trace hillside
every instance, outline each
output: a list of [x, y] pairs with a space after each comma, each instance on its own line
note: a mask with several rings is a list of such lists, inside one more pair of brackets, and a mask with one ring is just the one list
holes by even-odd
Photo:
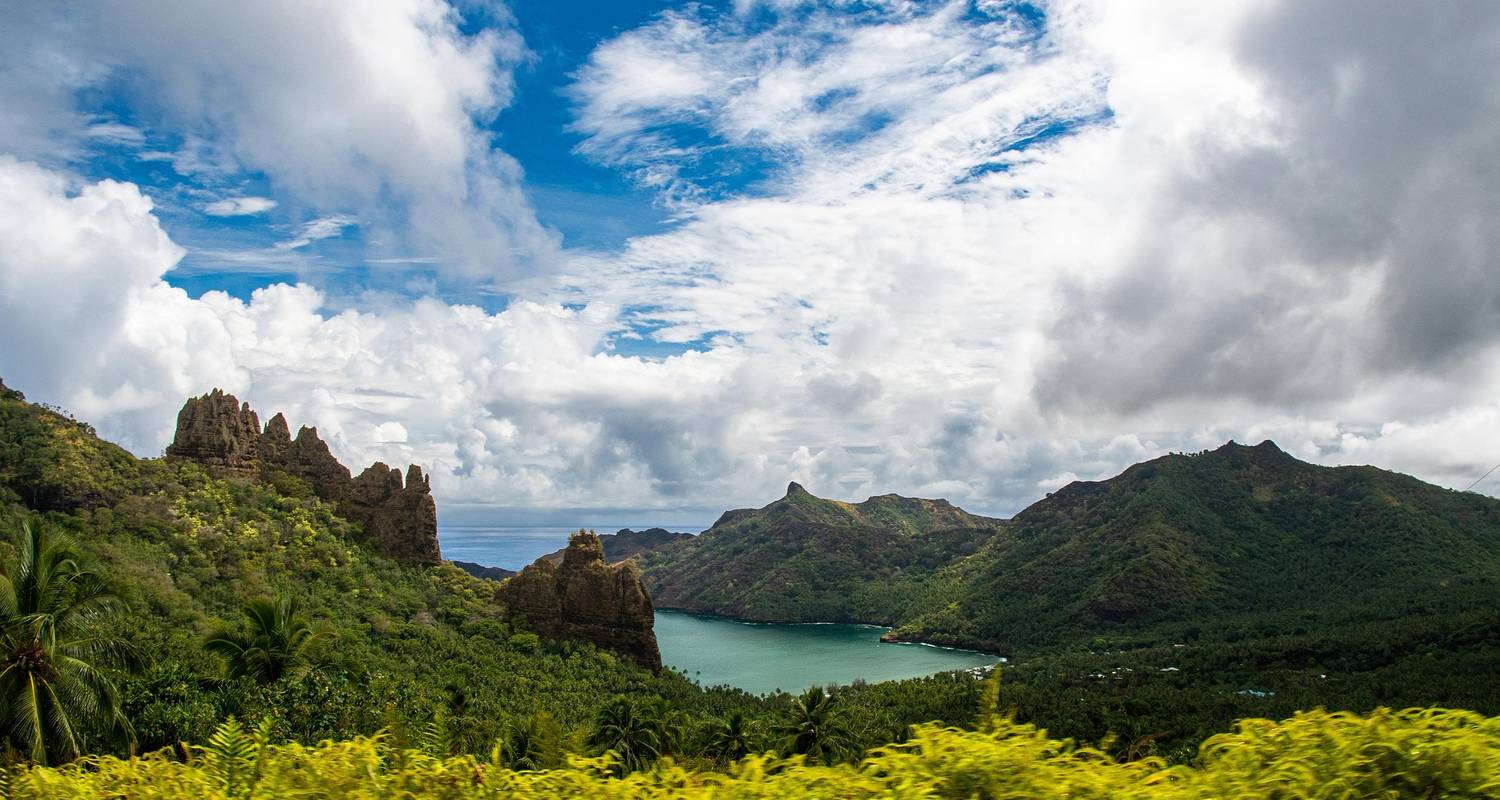
[[1500, 592], [1500, 500], [1438, 488], [1404, 475], [1370, 467], [1325, 467], [1304, 463], [1268, 442], [1252, 447], [1232, 443], [1198, 455], [1170, 455], [1140, 464], [1105, 482], [1074, 482], [1018, 514], [974, 556], [950, 565], [934, 580], [954, 587], [951, 602], [903, 623], [897, 635], [1012, 651], [1157, 630], [1184, 636], [1227, 636], [1233, 629], [1302, 630], [1368, 620], [1436, 616]]
[[756, 620], [793, 621], [846, 621], [888, 624], [902, 620], [923, 602], [923, 581], [957, 557], [975, 551], [1000, 521], [969, 514], [943, 500], [926, 500], [884, 494], [856, 504], [818, 498], [793, 482], [784, 497], [762, 508], [729, 510], [708, 530], [698, 536], [646, 554], [641, 560], [656, 606]]

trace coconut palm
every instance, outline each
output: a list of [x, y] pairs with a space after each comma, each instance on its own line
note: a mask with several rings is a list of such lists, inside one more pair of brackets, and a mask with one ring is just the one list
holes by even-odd
[[754, 745], [749, 722], [741, 711], [732, 711], [724, 718], [714, 722], [708, 733], [706, 753], [722, 763], [735, 762], [754, 751]]
[[263, 685], [273, 683], [304, 668], [308, 649], [331, 634], [316, 629], [298, 613], [297, 602], [292, 598], [257, 598], [244, 602], [242, 611], [248, 623], [247, 631], [224, 627], [209, 637], [205, 644], [206, 649], [226, 658], [226, 672], [230, 678], [248, 677]]
[[785, 751], [790, 754], [807, 756], [811, 759], [831, 764], [847, 745], [848, 735], [837, 712], [837, 698], [816, 685], [792, 700], [788, 715], [777, 727]]
[[622, 696], [617, 696], [600, 710], [587, 743], [598, 752], [612, 752], [619, 758], [618, 769], [621, 773], [634, 772], [647, 766], [661, 756], [662, 747], [656, 722], [641, 713], [630, 700]]
[[0, 566], [0, 703], [5, 734], [10, 744], [40, 764], [78, 758], [95, 737], [131, 738], [133, 734], [121, 711], [118, 691], [110, 677], [110, 670], [128, 666], [134, 661], [127, 642], [106, 628], [125, 606], [109, 589], [100, 575], [87, 567], [81, 555], [68, 538], [23, 522], [18, 558]]

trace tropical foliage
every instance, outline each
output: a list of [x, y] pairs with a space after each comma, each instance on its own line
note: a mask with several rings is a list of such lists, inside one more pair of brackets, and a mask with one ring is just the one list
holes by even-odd
[[567, 769], [518, 772], [472, 756], [440, 757], [402, 748], [383, 736], [317, 745], [271, 744], [267, 728], [247, 731], [231, 721], [220, 728], [206, 746], [191, 748], [189, 760], [180, 760], [165, 752], [128, 760], [101, 756], [62, 768], [26, 767], [7, 775], [10, 798], [87, 799], [124, 796], [135, 798], [362, 797], [485, 798], [879, 798], [1076, 798], [1082, 800], [1161, 800], [1307, 798], [1492, 798], [1500, 787], [1500, 720], [1460, 711], [1413, 710], [1362, 715], [1308, 712], [1281, 722], [1249, 720], [1205, 743], [1193, 765], [1169, 766], [1156, 758], [1121, 763], [1096, 750], [1049, 737], [1033, 727], [1001, 718], [979, 732], [920, 725], [907, 742], [878, 749], [858, 764], [820, 765], [801, 757], [750, 755], [723, 772], [692, 771], [665, 758], [650, 769], [618, 778], [615, 756], [571, 759]]
[[207, 639], [205, 649], [225, 658], [227, 675], [231, 678], [249, 678], [260, 684], [270, 684], [286, 677], [305, 665], [307, 651], [330, 634], [316, 629], [299, 614], [295, 598], [258, 598], [245, 601], [242, 610], [248, 624], [247, 629], [222, 628]]
[[38, 763], [72, 760], [106, 739], [123, 740], [131, 737], [130, 725], [121, 711], [119, 694], [111, 670], [130, 664], [128, 643], [105, 627], [122, 609], [121, 603], [68, 539], [24, 523], [17, 557], [0, 571], [0, 720], [7, 743]]

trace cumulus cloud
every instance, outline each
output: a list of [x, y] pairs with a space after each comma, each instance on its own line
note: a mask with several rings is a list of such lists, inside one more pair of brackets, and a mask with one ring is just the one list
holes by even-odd
[[265, 174], [277, 191], [311, 208], [355, 215], [380, 228], [382, 239], [445, 255], [444, 262], [473, 274], [503, 275], [551, 261], [558, 238], [539, 224], [521, 188], [521, 170], [514, 160], [493, 145], [482, 126], [511, 101], [513, 69], [527, 56], [523, 42], [505, 19], [475, 34], [463, 33], [457, 11], [440, 0], [334, 3], [267, 2], [219, 8], [165, 2], [91, 8], [86, 15], [61, 8], [6, 9], [5, 41], [20, 40], [0, 54], [0, 97], [7, 100], [6, 122], [0, 122], [0, 149], [24, 158], [49, 159], [77, 150], [66, 146], [79, 126], [74, 96], [105, 81], [137, 101], [143, 122], [183, 143], [170, 157], [177, 170], [201, 180], [242, 172]]
[[[0, 350], [0, 374], [21, 388], [71, 408], [146, 454], [161, 449], [182, 396], [218, 385], [323, 432], [346, 462], [415, 461], [431, 468], [441, 500], [511, 506], [725, 506], [766, 501], [792, 478], [823, 494], [856, 498], [884, 491], [947, 497], [980, 511], [1008, 513], [1074, 478], [1099, 478], [1159, 453], [1271, 438], [1298, 456], [1325, 463], [1377, 463], [1462, 488], [1500, 458], [1494, 198], [1500, 196], [1494, 74], [1500, 19], [1473, 5], [1423, 13], [1330, 4], [1069, 2], [1047, 4], [1045, 25], [1005, 4], [739, 4], [734, 11], [671, 11], [599, 45], [573, 91], [583, 155], [633, 175], [679, 206], [676, 229], [632, 240], [620, 255], [564, 253], [558, 273], [502, 284], [513, 298], [503, 311], [379, 297], [335, 314], [310, 286], [268, 286], [245, 301], [210, 291], [196, 300], [160, 281], [179, 255], [139, 190], [122, 182], [71, 182], [62, 172], [12, 159], [0, 162], [0, 333], [29, 347]], [[466, 124], [503, 101], [494, 42], [460, 35], [419, 3], [396, 7], [427, 36], [417, 72], [451, 58], [455, 84], [439, 99], [394, 93], [396, 139], [458, 172], [478, 162]], [[283, 87], [229, 114], [173, 94], [179, 124], [217, 132], [194, 151], [206, 170], [225, 157], [294, 168], [252, 142], [352, 113], [284, 120], [312, 103], [271, 77], [238, 75], [204, 86]], [[426, 192], [395, 156], [342, 129], [333, 140], [376, 165], [308, 145], [320, 171], [301, 188], [328, 207], [289, 241], [382, 222], [358, 200], [391, 186]], [[342, 40], [323, 55], [342, 76], [363, 51]], [[654, 359], [621, 355], [632, 336], [669, 350]], [[192, 48], [165, 60], [196, 76], [207, 57]], [[726, 169], [750, 170], [755, 180], [723, 180]], [[173, 93], [193, 82], [162, 72]]]
[[207, 203], [203, 207], [204, 212], [212, 216], [222, 217], [239, 216], [251, 216], [261, 214], [277, 207], [277, 202], [269, 198], [253, 196], [224, 198]]

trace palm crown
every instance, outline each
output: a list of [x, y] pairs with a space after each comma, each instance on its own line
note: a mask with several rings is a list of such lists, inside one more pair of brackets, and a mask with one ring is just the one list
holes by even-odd
[[308, 649], [330, 634], [316, 629], [300, 614], [294, 598], [257, 598], [246, 601], [241, 608], [249, 627], [244, 629], [222, 628], [209, 637], [205, 645], [206, 649], [226, 658], [226, 670], [230, 678], [248, 677], [262, 684], [273, 683], [295, 672], [304, 664]]
[[18, 558], [0, 568], [0, 702], [5, 734], [11, 744], [39, 763], [73, 759], [84, 753], [91, 737], [112, 736], [129, 739], [132, 731], [120, 708], [118, 691], [110, 676], [110, 669], [129, 666], [134, 659], [126, 641], [106, 629], [107, 621], [125, 608], [98, 573], [88, 568], [70, 540], [23, 522]]

